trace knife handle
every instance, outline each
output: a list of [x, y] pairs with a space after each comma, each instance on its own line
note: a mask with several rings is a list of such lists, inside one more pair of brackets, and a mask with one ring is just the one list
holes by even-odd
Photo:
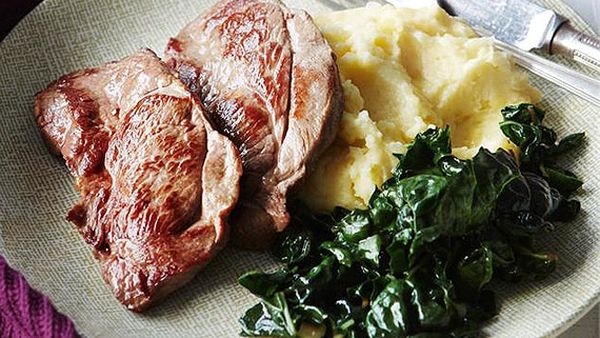
[[600, 72], [600, 38], [582, 33], [573, 27], [569, 22], [566, 22], [561, 25], [554, 35], [550, 48], [551, 54], [563, 54], [580, 63]]

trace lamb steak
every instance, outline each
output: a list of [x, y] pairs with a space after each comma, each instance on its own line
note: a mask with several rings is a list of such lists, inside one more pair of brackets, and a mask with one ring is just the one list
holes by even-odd
[[52, 151], [63, 156], [81, 194], [81, 200], [68, 214], [68, 219], [74, 223], [101, 263], [103, 276], [116, 298], [130, 309], [140, 311], [189, 281], [225, 244], [228, 234], [226, 219], [238, 199], [242, 166], [238, 151], [232, 142], [212, 128], [198, 99], [189, 92], [184, 85], [151, 51], [143, 50], [119, 61], [65, 75], [36, 95], [35, 116], [41, 133]]
[[240, 200], [232, 216], [233, 241], [239, 246], [254, 249], [266, 248], [278, 233], [288, 225], [287, 197], [301, 182], [318, 156], [332, 141], [335, 135], [343, 107], [343, 98], [334, 54], [306, 11], [286, 8], [279, 0], [225, 0], [217, 3], [213, 8], [187, 25], [169, 42], [165, 54], [166, 63], [179, 73], [181, 80], [203, 101], [209, 117], [217, 129], [229, 137], [239, 149], [244, 167]]

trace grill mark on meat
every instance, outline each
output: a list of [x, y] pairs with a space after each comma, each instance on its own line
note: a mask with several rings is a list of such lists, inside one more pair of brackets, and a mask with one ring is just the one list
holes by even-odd
[[210, 10], [187, 25], [168, 44], [165, 53], [168, 65], [177, 71], [190, 90], [200, 98], [216, 128], [228, 136], [240, 150], [244, 166], [244, 174], [241, 184], [241, 199], [232, 217], [234, 242], [240, 246], [255, 249], [267, 248], [277, 232], [283, 230], [289, 221], [286, 205], [287, 195], [299, 185], [317, 157], [333, 140], [343, 107], [343, 96], [333, 53], [307, 13], [300, 10], [290, 10], [278, 0], [225, 0], [219, 2]]
[[174, 38], [170, 38], [167, 46], [168, 46], [167, 48], [171, 49], [177, 52], [181, 52], [182, 50], [181, 44], [178, 40]]
[[[295, 57], [295, 53], [292, 49], [290, 60], [289, 67], [287, 71], [290, 75], [291, 79], [290, 80], [289, 85], [287, 88], [287, 98], [286, 111], [288, 115], [288, 120], [289, 118], [289, 110], [291, 109], [293, 92], [292, 91], [292, 86], [293, 72]], [[282, 143], [285, 138], [287, 134], [289, 123], [286, 126], [283, 137], [282, 141]], [[287, 24], [286, 26], [286, 31], [287, 29]]]
[[[85, 241], [93, 247], [96, 258], [101, 262], [103, 276], [117, 298], [130, 309], [141, 311], [187, 282], [224, 246], [228, 232], [226, 219], [238, 199], [241, 161], [233, 144], [213, 129], [206, 119], [202, 106], [152, 52], [142, 51], [120, 61], [109, 63], [101, 67], [66, 75], [37, 95], [35, 108], [36, 120], [51, 149], [62, 154], [76, 179], [82, 200], [68, 212], [67, 219], [74, 223]], [[85, 138], [108, 130], [102, 143], [97, 144]]]
[[[224, 114], [214, 115], [213, 119], [220, 130], [223, 130], [238, 147], [242, 158], [248, 157], [249, 150], [253, 144], [254, 130], [259, 129], [270, 121], [266, 118], [261, 110], [243, 106], [243, 101], [236, 99], [231, 100], [227, 99], [223, 100], [215, 100], [213, 106], [215, 111], [223, 112]], [[239, 118], [243, 115], [243, 119]]]
[[[102, 163], [110, 135], [110, 130], [105, 128], [99, 114], [99, 108], [97, 102], [84, 91], [73, 86], [69, 78], [62, 76], [54, 85], [61, 95], [55, 99], [62, 105], [66, 105], [73, 113], [70, 118], [57, 119], [54, 113], [38, 115], [37, 123], [41, 126], [45, 139], [58, 139], [53, 148], [54, 153], [65, 153], [66, 164], [74, 175], [81, 176], [96, 171]], [[86, 71], [82, 76], [87, 76], [97, 73], [94, 71]], [[78, 137], [70, 137], [71, 134], [78, 134]], [[53, 124], [58, 119], [61, 123]]]

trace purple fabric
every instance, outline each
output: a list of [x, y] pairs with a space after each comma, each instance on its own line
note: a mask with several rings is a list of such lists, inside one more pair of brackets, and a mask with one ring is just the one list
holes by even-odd
[[73, 324], [71, 320], [62, 314], [55, 310], [48, 298], [37, 291], [31, 288], [23, 276], [19, 273], [9, 267], [4, 258], [0, 256], [0, 337], [33, 338], [55, 338], [78, 337]]

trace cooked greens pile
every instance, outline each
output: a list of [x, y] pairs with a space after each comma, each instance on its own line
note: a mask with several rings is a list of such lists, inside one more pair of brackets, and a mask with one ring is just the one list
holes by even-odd
[[506, 107], [502, 112], [504, 119], [500, 126], [505, 135], [520, 148], [519, 164], [511, 153], [501, 149], [493, 153], [482, 148], [473, 159], [462, 160], [452, 156], [448, 129], [430, 129], [418, 135], [404, 155], [398, 155], [399, 163], [390, 179], [372, 197], [366, 210], [336, 210], [330, 215], [313, 215], [300, 206], [294, 210], [294, 222], [279, 238], [272, 253], [285, 266], [273, 273], [251, 271], [240, 277], [239, 282], [263, 301], [248, 310], [241, 319], [243, 336], [298, 337], [311, 331], [313, 336], [342, 337], [476, 337], [481, 323], [497, 313], [494, 295], [488, 285], [493, 278], [512, 282], [545, 277], [555, 269], [557, 256], [539, 251], [535, 244], [536, 237], [554, 227], [554, 222], [573, 220], [581, 206], [569, 196], [583, 184], [572, 173], [558, 167], [556, 161], [560, 156], [582, 146], [584, 134], [572, 134], [558, 142], [555, 132], [542, 125], [544, 112], [530, 104]]

